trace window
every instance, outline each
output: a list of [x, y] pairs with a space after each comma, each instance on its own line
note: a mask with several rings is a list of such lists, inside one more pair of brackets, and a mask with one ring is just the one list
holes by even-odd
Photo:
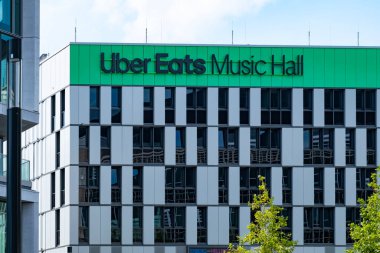
[[281, 164], [281, 129], [259, 128], [251, 128], [250, 145], [251, 150], [250, 151], [250, 156], [251, 164]]
[[65, 122], [65, 90], [62, 90], [60, 93], [60, 114], [61, 120], [60, 124], [61, 123], [60, 127], [62, 128], [64, 126]]
[[100, 87], [90, 87], [90, 123], [99, 123], [100, 121]]
[[114, 204], [115, 203], [121, 202], [121, 167], [112, 167], [111, 170], [111, 200]]
[[346, 243], [353, 243], [353, 241], [350, 235], [350, 224], [352, 223], [359, 224], [361, 220], [360, 213], [360, 208], [358, 207], [346, 207]]
[[134, 206], [133, 209], [133, 243], [142, 243], [143, 241], [143, 207], [141, 206]]
[[346, 129], [346, 164], [349, 165], [354, 165], [355, 163], [355, 129]]
[[121, 215], [121, 207], [119, 206], [111, 206], [111, 242], [114, 243], [120, 243], [121, 241], [121, 220], [122, 222]]
[[367, 129], [367, 164], [370, 165], [375, 165], [376, 161], [376, 129]]
[[133, 170], [133, 203], [142, 203], [143, 199], [143, 192], [142, 194], [143, 186], [143, 171], [142, 167], [134, 167]]
[[79, 243], [88, 243], [89, 241], [89, 207], [87, 206], [79, 206]]
[[356, 171], [356, 181], [357, 199], [361, 198], [362, 199], [367, 200], [368, 197], [373, 193], [373, 189], [368, 185], [371, 181], [371, 177], [372, 173], [376, 173], [376, 170], [373, 168], [357, 168]]
[[239, 207], [230, 207], [229, 210], [229, 241], [230, 243], [234, 243], [238, 242], [238, 240], [237, 236], [239, 236]]
[[186, 135], [185, 128], [176, 128], [176, 163], [179, 164], [185, 164], [186, 162]]
[[344, 125], [344, 90], [342, 89], [325, 89], [325, 124], [328, 125]]
[[303, 95], [304, 117], [304, 125], [312, 125], [313, 123], [313, 89], [304, 89], [303, 91]]
[[112, 115], [111, 122], [114, 123], [121, 123], [121, 117], [122, 119], [121, 112], [121, 88], [119, 87], [112, 87]]
[[55, 137], [56, 137], [55, 144], [56, 155], [55, 160], [56, 164], [56, 168], [60, 167], [60, 132], [56, 132]]
[[259, 194], [259, 184], [260, 186], [259, 176], [263, 176], [265, 178], [265, 182], [267, 186], [267, 189], [270, 189], [270, 168], [245, 167], [241, 167], [240, 170], [240, 203], [244, 203], [245, 204], [252, 201], [255, 194]]
[[228, 124], [228, 88], [219, 88], [219, 95], [218, 99], [219, 109], [218, 117], [219, 121], [219, 124]]
[[290, 167], [285, 167], [281, 170], [283, 170], [282, 177], [282, 200], [283, 204], [292, 204], [292, 168]]
[[207, 104], [207, 89], [205, 88], [187, 88], [187, 124], [206, 124]]
[[323, 204], [324, 200], [324, 169], [322, 168], [314, 168], [314, 204]]
[[84, 203], [90, 203], [99, 202], [99, 185], [100, 181], [99, 176], [99, 167], [91, 166], [89, 167], [79, 167], [79, 202]]
[[186, 222], [185, 211], [185, 207], [168, 207], [155, 207], [155, 214], [154, 218], [155, 230], [155, 243], [185, 243]]
[[56, 110], [55, 112], [56, 106], [56, 98], [54, 94], [51, 98], [51, 132], [54, 132], [55, 128], [55, 122]]
[[89, 162], [89, 127], [87, 126], [79, 126], [79, 163], [82, 164], [88, 164]]
[[162, 128], [134, 127], [133, 130], [133, 163], [156, 164], [164, 164], [164, 129]]
[[165, 120], [166, 124], [174, 124], [175, 122], [175, 88], [171, 87], [166, 87], [165, 90]]
[[58, 208], [55, 212], [55, 232], [56, 246], [60, 245], [60, 211]]
[[101, 164], [110, 164], [111, 162], [111, 154], [110, 150], [111, 146], [111, 127], [107, 126], [102, 126], [101, 129], [101, 137], [100, 135], [101, 141], [100, 140], [101, 148], [101, 154], [100, 160]]
[[286, 206], [285, 206], [281, 212], [281, 214], [285, 219], [286, 217], [286, 226], [281, 229], [283, 232], [289, 235], [292, 233], [292, 207]]
[[63, 169], [65, 168], [61, 169], [60, 174], [60, 202], [61, 206], [65, 204], [65, 169]]
[[240, 88], [240, 124], [243, 125], [243, 124], [248, 125], [249, 123], [249, 116], [250, 98], [250, 89], [248, 88]]
[[144, 123], [154, 124], [153, 123], [154, 113], [154, 93], [153, 95], [154, 90], [153, 87], [144, 87]]
[[52, 172], [51, 175], [51, 209], [54, 209], [55, 205], [56, 193], [55, 175], [55, 172]]
[[205, 128], [197, 128], [197, 163], [200, 164], [207, 164], [207, 128], [203, 127]]
[[197, 243], [207, 243], [207, 207], [197, 207]]
[[334, 129], [304, 129], [304, 164], [333, 164], [334, 160]]
[[167, 167], [165, 170], [165, 203], [196, 203], [196, 167]]
[[292, 105], [291, 107], [292, 102], [291, 89], [261, 89], [261, 124], [280, 124], [291, 125], [291, 115]]
[[228, 171], [228, 167], [219, 167], [218, 183], [219, 187], [219, 204], [227, 204], [228, 202], [228, 188], [229, 184], [228, 180], [229, 178]]
[[219, 160], [219, 164], [238, 164], [239, 160], [239, 133], [237, 128], [219, 128], [218, 132]]
[[357, 89], [356, 92], [356, 115], [357, 125], [366, 125], [373, 126], [375, 125], [376, 117], [376, 90], [372, 89]]
[[345, 202], [345, 168], [336, 168], [335, 171], [335, 192], [336, 190], [335, 196], [335, 200], [336, 204], [344, 204]]
[[304, 243], [334, 243], [334, 208], [320, 208], [322, 207], [314, 208], [308, 208], [304, 207]]

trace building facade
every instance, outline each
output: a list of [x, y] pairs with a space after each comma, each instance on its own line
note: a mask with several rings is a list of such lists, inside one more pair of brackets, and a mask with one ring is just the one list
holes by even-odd
[[[1, 57], [0, 70], [0, 253], [6, 252], [6, 198], [7, 146], [7, 120], [8, 98], [14, 98], [14, 94], [8, 94], [8, 88], [20, 79], [22, 87], [21, 96], [21, 118], [23, 131], [37, 125], [39, 118], [38, 110], [39, 80], [39, 0], [1, 0], [0, 5], [0, 53]], [[32, 184], [30, 180], [30, 161], [26, 160], [22, 160], [21, 168], [22, 172], [21, 182], [22, 188], [21, 192], [22, 210], [21, 224], [22, 242], [21, 248], [23, 252], [38, 252], [38, 193], [32, 189]], [[14, 71], [16, 61], [21, 61], [21, 75], [17, 76], [18, 71]], [[13, 50], [16, 48], [22, 50]]]
[[348, 47], [269, 47], [208, 45], [92, 44], [75, 43], [68, 46], [41, 63], [40, 124], [24, 133], [24, 157], [32, 162], [32, 180], [34, 189], [40, 192], [39, 226], [39, 252], [109, 253], [144, 252], [220, 252], [239, 235], [245, 234], [252, 215], [247, 204], [258, 191], [258, 176], [263, 174], [276, 204], [284, 207], [284, 215], [288, 217], [287, 229], [298, 243], [295, 252], [343, 252], [352, 243], [347, 232], [347, 224], [359, 220], [357, 198], [366, 198], [371, 192], [367, 185], [370, 175], [379, 163], [380, 125], [380, 48]]

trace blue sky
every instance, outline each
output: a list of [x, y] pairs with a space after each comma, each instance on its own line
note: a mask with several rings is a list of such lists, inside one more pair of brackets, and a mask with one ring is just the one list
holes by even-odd
[[224, 0], [78, 0], [41, 0], [41, 53], [54, 53], [74, 40], [74, 28], [77, 23], [77, 42], [108, 42], [145, 43], [145, 27], [148, 27], [148, 42], [155, 43], [192, 43], [231, 44], [231, 30], [234, 30], [234, 44], [271, 45], [307, 45], [309, 27], [311, 31], [311, 45], [342, 45], [355, 46], [357, 42], [357, 31], [360, 31], [360, 46], [380, 46], [380, 0]]

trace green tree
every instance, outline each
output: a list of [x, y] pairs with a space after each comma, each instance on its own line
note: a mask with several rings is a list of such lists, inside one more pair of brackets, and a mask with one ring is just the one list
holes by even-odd
[[[297, 242], [291, 240], [291, 235], [284, 232], [281, 229], [285, 227], [287, 223], [287, 218], [284, 218], [281, 214], [282, 208], [273, 204], [273, 198], [269, 198], [269, 193], [266, 186], [264, 177], [260, 176], [259, 178], [260, 182], [259, 190], [261, 194], [254, 195], [253, 202], [248, 204], [255, 214], [255, 218], [253, 222], [248, 225], [249, 233], [242, 237], [238, 237], [238, 245], [229, 244], [228, 253], [244, 253], [248, 252], [263, 253], [292, 253]], [[248, 245], [258, 245], [252, 251], [245, 248]]]
[[[368, 197], [366, 201], [359, 199], [358, 201], [360, 205], [360, 224], [350, 223], [350, 236], [354, 242], [352, 248], [347, 250], [347, 253], [380, 253], [380, 189], [377, 183], [377, 173], [373, 173], [371, 176], [371, 181], [368, 185], [373, 189], [373, 194]], [[379, 172], [379, 167], [376, 171]]]

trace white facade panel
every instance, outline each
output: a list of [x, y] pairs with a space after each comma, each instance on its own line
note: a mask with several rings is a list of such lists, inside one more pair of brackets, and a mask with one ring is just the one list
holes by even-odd
[[[79, 122], [79, 112], [78, 108], [80, 108], [79, 105], [79, 87], [77, 86], [69, 86], [67, 90], [66, 97], [69, 101], [66, 104], [66, 109], [70, 119], [70, 120], [66, 122], [69, 124], [78, 124]], [[43, 125], [40, 127], [46, 126], [45, 122], [39, 122]], [[46, 102], [41, 104], [43, 105], [47, 103]], [[42, 116], [41, 113], [40, 116]]]
[[206, 167], [201, 167], [199, 166], [195, 169], [197, 170], [196, 179], [197, 177], [196, 184], [197, 182], [196, 189], [197, 205], [207, 205], [208, 201], [208, 176], [207, 178], [208, 172], [208, 168]]
[[348, 167], [345, 170], [345, 202], [346, 206], [356, 206], [356, 168]]
[[246, 165], [246, 166], [250, 165], [250, 128], [248, 127], [240, 127], [239, 132], [239, 165], [243, 166]]
[[293, 89], [292, 90], [292, 126], [297, 127], [302, 127], [303, 125], [303, 89], [295, 88]]
[[[210, 245], [218, 245], [219, 243], [219, 224], [220, 226], [219, 219], [219, 207], [217, 207], [209, 206], [207, 212], [207, 238], [207, 244]], [[230, 219], [226, 218], [228, 219], [222, 222], [225, 222]]]
[[217, 126], [218, 124], [218, 88], [207, 88], [207, 93], [208, 91], [207, 98], [207, 124], [210, 126]]
[[303, 166], [303, 128], [282, 128], [281, 153], [282, 166]]
[[186, 127], [186, 142], [185, 140], [186, 146], [186, 164], [189, 165], [197, 165], [197, 128], [195, 127]]
[[313, 106], [313, 125], [316, 127], [322, 127], [325, 125], [324, 108], [324, 89], [314, 89]]
[[111, 204], [111, 167], [109, 166], [101, 166], [100, 169], [100, 204], [104, 204], [109, 205]]
[[101, 214], [100, 224], [100, 228], [101, 232], [100, 236], [101, 236], [100, 244], [111, 244], [111, 207], [109, 206], [102, 206], [101, 209], [100, 216]]
[[239, 126], [240, 124], [240, 89], [238, 88], [229, 88], [228, 91], [228, 125], [231, 126]]
[[242, 206], [241, 208], [240, 206], [239, 221], [239, 235], [242, 236], [243, 236], [249, 233], [249, 229], [246, 227], [250, 224], [251, 220], [250, 218], [251, 212], [251, 208], [247, 206]]
[[356, 129], [355, 140], [355, 145], [356, 145], [355, 150], [356, 160], [355, 158], [356, 164], [356, 166], [361, 167], [367, 166], [367, 136], [366, 129], [364, 128], [358, 128]]
[[187, 206], [186, 209], [186, 244], [189, 245], [196, 245], [197, 243], [197, 207], [195, 206]]
[[308, 167], [304, 167], [303, 169], [304, 175], [303, 174], [304, 193], [304, 197], [303, 204], [306, 205], [314, 205], [314, 168]]
[[101, 219], [103, 218], [101, 215], [101, 207], [99, 206], [90, 206], [89, 209], [89, 243], [92, 244], [99, 244], [101, 241]]
[[304, 189], [303, 180], [303, 168], [301, 167], [293, 167], [292, 170], [292, 204], [295, 205], [303, 205], [303, 193]]
[[228, 183], [228, 201], [229, 205], [240, 205], [240, 167], [229, 167], [228, 174], [229, 172]]
[[111, 105], [112, 101], [111, 94], [111, 89], [113, 89], [109, 86], [101, 86], [100, 89], [100, 123], [103, 125], [107, 125], [111, 124]]
[[293, 210], [293, 214], [292, 214], [294, 218], [292, 220], [292, 239], [298, 242], [298, 245], [303, 245], [304, 239], [304, 208], [302, 207], [293, 207], [292, 210]]
[[[79, 158], [79, 127], [77, 126], [70, 126], [72, 127], [68, 128], [70, 133], [70, 145], [65, 145], [65, 148], [70, 150], [69, 151], [70, 155], [69, 160], [70, 160], [70, 164], [78, 164]], [[62, 166], [64, 166], [63, 163]]]
[[78, 123], [81, 124], [89, 124], [89, 107], [90, 99], [89, 94], [90, 96], [89, 87], [87, 86], [79, 87], [78, 88], [78, 93], [79, 91], [78, 98], [78, 104], [77, 102], [78, 107], [75, 107], [71, 106], [71, 111], [76, 110], [78, 110]]
[[163, 166], [156, 166], [154, 169], [154, 204], [159, 205], [164, 205], [165, 203], [165, 167]]
[[165, 159], [165, 164], [168, 165], [175, 165], [176, 163], [176, 128], [174, 127], [165, 127], [165, 143], [164, 141], [165, 149], [165, 155], [164, 153]]
[[207, 130], [207, 161], [208, 165], [218, 165], [219, 161], [218, 156], [218, 128], [216, 127], [208, 127]]
[[229, 222], [226, 222], [230, 220], [229, 216], [230, 214], [230, 212], [229, 207], [219, 207], [219, 217], [218, 215], [219, 221], [219, 245], [228, 245], [229, 241]]
[[324, 205], [328, 206], [332, 206], [335, 205], [335, 168], [333, 167], [325, 167], [324, 170]]
[[122, 98], [121, 102], [122, 108], [122, 124], [125, 125], [132, 125], [133, 123], [133, 113], [132, 115], [133, 109], [133, 87], [122, 87]]
[[124, 166], [122, 167], [121, 178], [122, 176], [121, 191], [122, 191], [121, 198], [122, 204], [133, 204], [133, 167], [131, 166]]
[[123, 159], [121, 160], [127, 164], [133, 164], [133, 127], [129, 126], [123, 126], [122, 145]]
[[144, 206], [143, 209], [143, 244], [154, 244], [154, 207], [152, 206]]
[[207, 183], [208, 204], [211, 205], [217, 205], [218, 203], [218, 198], [219, 194], [218, 189], [218, 167], [208, 167], [207, 170], [208, 174], [207, 175], [208, 185]]
[[154, 125], [165, 125], [165, 87], [154, 87]]
[[250, 91], [250, 126], [260, 126], [261, 124], [261, 88], [251, 88]]
[[344, 111], [345, 123], [345, 127], [355, 127], [356, 125], [356, 89], [345, 89], [345, 104]]
[[78, 204], [79, 192], [79, 168], [76, 166], [70, 166], [65, 169], [66, 176], [65, 185], [65, 199], [67, 204], [75, 205]]
[[143, 169], [143, 201], [145, 205], [148, 204], [154, 204], [155, 192], [154, 193], [155, 189], [155, 167], [151, 166], [144, 166]]
[[123, 136], [123, 127], [121, 126], [111, 126], [111, 163], [115, 165], [121, 164], [125, 164], [126, 162], [126, 157], [123, 148], [123, 143], [127, 142], [129, 140], [124, 139]]
[[133, 120], [133, 125], [143, 125], [143, 117], [144, 113], [143, 106], [143, 87], [133, 87], [133, 106], [132, 110]]
[[271, 194], [274, 199], [274, 204], [277, 205], [282, 205], [282, 175], [283, 175], [281, 167], [272, 167], [271, 170]]
[[334, 239], [335, 245], [346, 245], [346, 208], [344, 207], [335, 207], [335, 213], [334, 218], [335, 216], [334, 233]]
[[89, 129], [89, 163], [92, 164], [100, 164], [100, 127], [98, 126], [90, 126]]
[[335, 128], [334, 137], [334, 162], [335, 166], [345, 166], [346, 164], [346, 138], [345, 140], [346, 129], [344, 128]]
[[176, 125], [186, 125], [186, 88], [184, 87], [176, 87], [175, 90], [175, 121]]

